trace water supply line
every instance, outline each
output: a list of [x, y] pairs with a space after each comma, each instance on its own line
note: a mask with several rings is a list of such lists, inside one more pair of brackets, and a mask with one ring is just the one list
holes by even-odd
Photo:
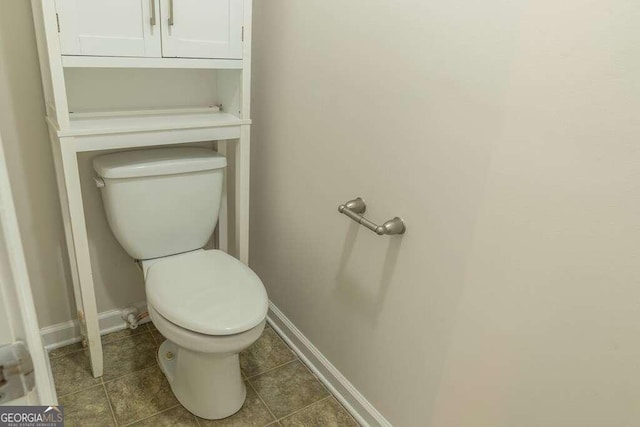
[[141, 312], [139, 308], [133, 306], [122, 310], [121, 315], [122, 319], [126, 322], [128, 327], [133, 330], [137, 328], [142, 320], [149, 316], [148, 310]]

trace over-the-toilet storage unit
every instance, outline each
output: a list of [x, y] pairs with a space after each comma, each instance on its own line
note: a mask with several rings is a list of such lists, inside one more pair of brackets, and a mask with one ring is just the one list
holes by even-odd
[[[81, 152], [213, 141], [218, 151], [230, 157], [234, 197], [233, 218], [227, 214], [226, 191], [222, 204], [218, 234], [220, 247], [248, 263], [248, 229], [250, 128], [251, 0], [32, 0], [32, 4], [45, 97], [47, 120], [52, 144], [77, 308], [83, 337], [88, 346], [94, 377], [102, 376], [103, 360], [77, 156]], [[230, 242], [230, 226], [235, 238]]]

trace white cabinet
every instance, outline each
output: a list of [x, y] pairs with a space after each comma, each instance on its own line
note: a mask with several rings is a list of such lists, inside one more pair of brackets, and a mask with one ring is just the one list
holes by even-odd
[[242, 59], [243, 41], [243, 0], [55, 0], [58, 19], [60, 45], [62, 55], [110, 56], [123, 57], [152, 57]]
[[152, 25], [151, 19], [154, 14], [158, 15], [159, 0], [55, 0], [56, 4], [61, 51], [63, 55], [129, 56], [144, 57], [161, 57], [161, 45], [160, 28], [156, 18], [156, 25]]
[[93, 375], [97, 377], [104, 373], [99, 320], [92, 268], [92, 251], [85, 213], [81, 177], [93, 172], [78, 158], [81, 153], [215, 141], [219, 152], [230, 155], [232, 179], [226, 182], [234, 204], [228, 211], [226, 192], [221, 207], [218, 239], [220, 247], [247, 263], [249, 239], [249, 205], [252, 0], [31, 0], [42, 75], [46, 109], [61, 205], [80, 331], [88, 347]]
[[224, 58], [229, 59], [242, 58], [242, 35], [243, 9], [242, 0], [162, 0], [162, 52], [164, 57], [207, 58]]

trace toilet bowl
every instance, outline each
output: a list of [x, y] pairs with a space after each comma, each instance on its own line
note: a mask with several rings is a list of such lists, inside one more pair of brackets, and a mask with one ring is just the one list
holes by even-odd
[[180, 328], [165, 319], [149, 305], [149, 313], [158, 330], [167, 338], [161, 345], [158, 352], [158, 362], [162, 371], [168, 379], [172, 390], [177, 399], [186, 409], [202, 418], [209, 419], [219, 419], [227, 417], [240, 410], [245, 400], [246, 394], [245, 386], [239, 368], [239, 352], [247, 348], [258, 339], [264, 328], [266, 321], [248, 331], [231, 336], [207, 336]]
[[140, 261], [143, 270], [149, 315], [158, 330], [166, 339], [158, 350], [158, 362], [176, 397], [187, 410], [204, 419], [218, 419], [230, 416], [242, 407], [247, 394], [240, 370], [239, 353], [257, 340], [264, 329], [268, 307], [268, 299], [264, 286], [256, 274], [243, 263], [220, 250], [203, 250], [217, 223], [223, 184], [222, 172], [227, 160], [211, 150], [199, 148], [164, 148], [123, 152], [96, 157], [93, 162], [109, 224], [118, 241], [131, 256]]

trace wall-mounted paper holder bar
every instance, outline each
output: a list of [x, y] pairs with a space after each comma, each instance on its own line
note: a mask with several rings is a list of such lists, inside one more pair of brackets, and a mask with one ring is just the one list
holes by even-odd
[[366, 211], [366, 203], [362, 198], [358, 197], [338, 207], [338, 211], [361, 225], [378, 234], [379, 235], [391, 235], [404, 234], [406, 230], [406, 227], [402, 218], [396, 217], [388, 221], [381, 225], [376, 224], [363, 216]]

